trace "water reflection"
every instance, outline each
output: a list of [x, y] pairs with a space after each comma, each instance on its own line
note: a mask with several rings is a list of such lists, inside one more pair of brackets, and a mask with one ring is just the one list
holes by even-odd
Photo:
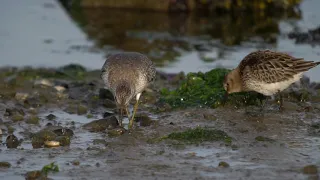
[[[80, 26], [90, 39], [94, 40], [96, 45], [100, 48], [105, 49], [106, 53], [119, 50], [130, 51], [138, 51], [146, 54], [150, 56], [158, 67], [163, 67], [174, 62], [184, 51], [195, 51], [199, 53], [199, 58], [204, 62], [211, 62], [221, 58], [237, 45], [258, 47], [273, 46], [277, 43], [277, 37], [280, 31], [279, 26], [279, 22], [284, 19], [290, 18], [301, 19], [300, 11], [294, 11], [271, 13], [262, 12], [219, 14], [213, 13], [194, 13], [190, 14], [178, 13], [166, 14], [168, 13], [145, 12], [122, 10], [117, 10], [102, 8], [68, 8], [71, 16]], [[216, 57], [207, 57], [204, 52], [212, 52], [212, 49], [217, 49]]]

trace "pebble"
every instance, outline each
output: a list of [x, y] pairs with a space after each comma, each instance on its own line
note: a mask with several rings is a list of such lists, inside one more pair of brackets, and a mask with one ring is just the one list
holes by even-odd
[[57, 85], [59, 86], [54, 86], [55, 89], [59, 92], [60, 92], [60, 93], [65, 91], [67, 89], [63, 86]]
[[15, 95], [15, 99], [20, 100], [26, 100], [29, 95], [28, 93], [17, 92]]
[[41, 80], [36, 80], [34, 83], [34, 85], [42, 85], [52, 87], [53, 85], [53, 83], [46, 79], [39, 79]]

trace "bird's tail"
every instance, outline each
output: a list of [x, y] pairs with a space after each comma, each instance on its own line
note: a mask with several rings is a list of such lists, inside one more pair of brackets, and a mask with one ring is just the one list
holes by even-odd
[[296, 70], [298, 72], [303, 72], [307, 71], [312, 68], [320, 64], [320, 62], [308, 61], [303, 60], [305, 59], [296, 59], [295, 71]]

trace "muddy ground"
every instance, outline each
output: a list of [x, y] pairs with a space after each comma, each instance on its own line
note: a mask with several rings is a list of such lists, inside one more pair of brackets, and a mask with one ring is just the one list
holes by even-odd
[[[279, 113], [277, 104], [274, 100], [268, 99], [262, 112], [258, 106], [235, 107], [231, 105], [221, 106], [215, 109], [206, 107], [191, 107], [184, 109], [173, 108], [169, 105], [159, 101], [160, 95], [159, 90], [161, 86], [173, 89], [179, 86], [181, 74], [177, 76], [173, 75], [168, 76], [162, 73], [158, 73], [157, 81], [144, 93], [137, 117], [134, 130], [130, 132], [123, 130], [124, 134], [109, 133], [120, 129], [115, 122], [116, 111], [112, 97], [107, 91], [102, 91], [103, 86], [99, 76], [99, 71], [87, 71], [79, 66], [72, 65], [56, 69], [30, 69], [2, 68], [1, 79], [1, 117], [2, 143], [0, 151], [0, 178], [9, 180], [35, 177], [32, 171], [38, 171], [36, 176], [46, 176], [39, 171], [45, 166], [53, 162], [59, 167], [59, 172], [49, 172], [47, 177], [54, 179], [211, 179], [318, 179], [320, 162], [320, 124], [319, 120], [320, 100], [315, 92], [310, 100], [301, 102], [285, 99], [285, 111]], [[197, 128], [219, 130], [231, 139], [227, 141], [222, 138], [208, 140], [200, 134], [196, 134], [177, 140], [166, 138], [170, 133], [188, 131]], [[44, 146], [40, 139], [39, 131], [49, 127], [54, 128], [43, 137], [52, 140], [58, 140], [56, 136], [63, 137], [69, 137], [70, 143], [60, 144], [64, 146], [49, 148]], [[95, 120], [104, 118], [103, 122], [109, 122], [108, 126], [87, 124]], [[18, 140], [13, 142], [12, 135], [16, 136]], [[125, 129], [128, 122], [126, 118]], [[314, 83], [312, 87], [318, 87]], [[54, 137], [50, 139], [52, 132]]]

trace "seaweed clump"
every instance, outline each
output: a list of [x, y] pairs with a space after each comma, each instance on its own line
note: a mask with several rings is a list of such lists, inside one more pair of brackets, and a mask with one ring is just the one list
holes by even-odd
[[265, 97], [260, 94], [251, 92], [244, 92], [232, 94], [228, 95], [228, 99], [226, 102], [225, 94], [226, 92], [223, 87], [224, 76], [231, 70], [217, 68], [205, 73], [200, 72], [196, 73], [189, 73], [186, 78], [177, 89], [171, 91], [165, 88], [161, 90], [161, 96], [160, 101], [165, 102], [169, 104], [174, 108], [178, 108], [195, 107], [195, 106], [202, 107], [206, 106], [207, 107], [216, 108], [226, 103], [237, 106], [250, 105], [256, 105]]
[[226, 143], [227, 144], [231, 144], [232, 140], [232, 138], [225, 132], [221, 130], [207, 128], [197, 127], [195, 128], [191, 128], [181, 132], [174, 132], [162, 137], [151, 140], [148, 142], [158, 142], [163, 140], [168, 139], [186, 142], [187, 143], [199, 143], [207, 141], [222, 141]]

